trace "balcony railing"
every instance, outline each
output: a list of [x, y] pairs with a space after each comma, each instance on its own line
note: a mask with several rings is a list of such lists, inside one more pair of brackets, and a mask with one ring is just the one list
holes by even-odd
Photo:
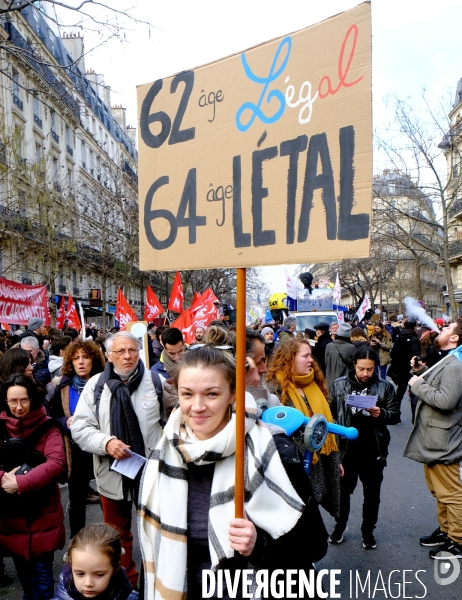
[[82, 166], [85, 170], [86, 168], [86, 162], [82, 160]]
[[449, 245], [449, 258], [454, 258], [460, 255], [462, 255], [462, 240], [455, 240], [457, 241], [450, 242]]
[[66, 149], [68, 154], [71, 156], [73, 156], [73, 149], [68, 145], [66, 145]]
[[60, 284], [58, 287], [60, 293], [66, 293], [66, 285]]
[[73, 287], [73, 295], [75, 296], [79, 296], [80, 294], [80, 289], [77, 287]]
[[134, 170], [131, 167], [129, 163], [125, 160], [124, 160], [122, 164], [122, 171], [127, 174], [127, 176], [131, 179], [133, 183], [137, 185], [138, 183], [138, 177]]
[[23, 108], [23, 101], [15, 94], [13, 94], [13, 102], [22, 112]]
[[57, 182], [55, 182], [57, 181], [53, 182], [53, 186], [54, 188], [57, 192], [61, 192], [62, 190], [62, 189], [61, 185]]
[[450, 209], [449, 212], [449, 217], [451, 218], [455, 216], [457, 214], [461, 212], [462, 212], [462, 202], [461, 200], [457, 200]]
[[51, 133], [52, 139], [56, 142], [54, 143], [59, 144], [60, 139], [58, 134], [54, 131], [52, 129]]
[[42, 120], [38, 115], [34, 113], [34, 122], [38, 127], [42, 128]]

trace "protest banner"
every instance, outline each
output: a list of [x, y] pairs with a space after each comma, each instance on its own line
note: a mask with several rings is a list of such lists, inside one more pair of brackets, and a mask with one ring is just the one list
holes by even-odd
[[140, 263], [142, 270], [176, 270], [251, 266], [328, 261], [367, 256], [369, 252], [372, 168], [371, 49], [370, 3], [365, 3], [315, 25], [210, 64], [138, 86], [139, 144]]
[[0, 322], [13, 324], [26, 325], [31, 317], [38, 317], [44, 319], [46, 325], [50, 325], [51, 321], [49, 308], [48, 293], [46, 286], [35, 286], [17, 283], [17, 282], [0, 277]]

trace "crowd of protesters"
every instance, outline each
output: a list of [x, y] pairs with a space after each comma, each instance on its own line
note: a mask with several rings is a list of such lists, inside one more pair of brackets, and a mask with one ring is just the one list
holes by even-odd
[[[462, 560], [462, 487], [458, 470], [462, 455], [462, 393], [460, 389], [462, 363], [450, 353], [462, 343], [462, 324], [437, 321], [439, 334], [411, 319], [390, 323], [316, 323], [314, 330], [296, 331], [296, 319], [289, 316], [281, 324], [260, 324], [246, 330], [246, 398], [245, 477], [246, 519], [235, 519], [233, 505], [235, 438], [235, 330], [219, 320], [195, 330], [194, 344], [186, 345], [181, 331], [169, 326], [149, 327], [147, 365], [140, 357], [140, 341], [129, 332], [103, 331], [92, 324], [83, 330], [46, 328], [42, 319], [30, 319], [27, 330], [0, 337], [0, 500], [0, 557], [12, 557], [26, 600], [64, 599], [85, 597], [121, 600], [144, 598], [201, 597], [202, 571], [209, 569], [239, 570], [247, 568], [313, 570], [330, 544], [343, 544], [350, 510], [350, 497], [360, 480], [363, 486], [362, 545], [369, 551], [377, 547], [374, 531], [379, 517], [380, 491], [390, 440], [388, 426], [400, 423], [401, 400], [409, 398], [414, 426], [404, 456], [424, 464], [427, 485], [437, 500], [438, 529], [419, 540], [436, 560], [441, 549]], [[305, 447], [301, 429], [288, 438], [280, 428], [262, 427], [261, 414], [269, 406], [287, 405], [309, 417], [320, 413], [327, 421], [357, 428], [358, 438], [350, 441], [330, 434], [314, 456], [308, 477], [303, 466]], [[65, 545], [64, 517], [59, 484], [68, 483], [70, 544], [56, 593], [53, 577], [54, 552]], [[133, 558], [132, 505], [138, 507], [142, 568], [141, 577]], [[147, 461], [134, 476], [112, 469], [134, 454]], [[86, 526], [86, 504], [100, 503], [102, 524]], [[335, 518], [336, 526], [328, 535], [317, 506], [321, 505]], [[0, 565], [0, 586], [11, 583], [2, 561]], [[355, 395], [372, 402], [365, 409]], [[303, 543], [304, 554], [290, 552]], [[433, 374], [426, 379], [425, 371], [434, 366]]]

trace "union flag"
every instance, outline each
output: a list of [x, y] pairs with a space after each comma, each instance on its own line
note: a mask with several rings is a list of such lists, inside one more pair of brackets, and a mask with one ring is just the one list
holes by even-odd
[[146, 301], [144, 315], [144, 320], [149, 322], [164, 312], [163, 308], [155, 293], [150, 286], [147, 286], [146, 295]]
[[138, 320], [137, 317], [131, 308], [122, 291], [119, 287], [118, 289], [116, 311], [115, 317], [119, 323], [120, 331], [125, 330], [127, 323]]
[[182, 285], [180, 275], [181, 274], [177, 271], [175, 275], [174, 283], [173, 284], [169, 301], [168, 306], [168, 310], [178, 313], [182, 313], [184, 309], [183, 306], [184, 297], [182, 289]]
[[[72, 297], [69, 293], [68, 300], [68, 309], [66, 314], [66, 318], [68, 322], [68, 327], [72, 327], [79, 331], [81, 330], [81, 325], [75, 305]], [[63, 302], [64, 304], [64, 297]]]

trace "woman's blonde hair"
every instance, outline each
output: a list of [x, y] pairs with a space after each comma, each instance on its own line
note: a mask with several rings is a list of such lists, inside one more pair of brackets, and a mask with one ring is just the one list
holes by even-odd
[[210, 326], [207, 331], [204, 337], [204, 343], [206, 343], [218, 346], [221, 345], [227, 345], [230, 343], [228, 334], [227, 330], [223, 327], [219, 326]]
[[[295, 358], [301, 346], [304, 345], [311, 347], [307, 340], [292, 338], [285, 341], [279, 345], [272, 357], [266, 378], [268, 382], [272, 381], [278, 385], [282, 385], [282, 395], [280, 399], [284, 405], [289, 396], [288, 392], [289, 388], [289, 383], [294, 381], [296, 375], [295, 370]], [[328, 392], [324, 376], [319, 366], [313, 357], [314, 380], [326, 398], [328, 397]], [[276, 375], [279, 372], [283, 374], [282, 383], [277, 380]]]

